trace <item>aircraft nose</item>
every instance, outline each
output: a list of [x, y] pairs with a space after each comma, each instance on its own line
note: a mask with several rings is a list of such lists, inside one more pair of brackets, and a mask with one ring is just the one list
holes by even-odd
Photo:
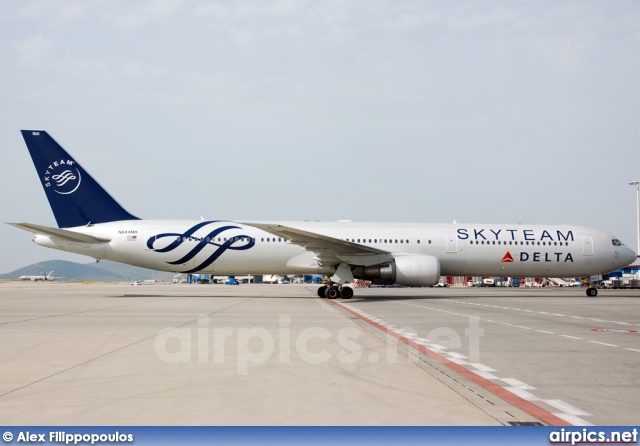
[[632, 249], [628, 248], [628, 257], [629, 261], [628, 265], [633, 264], [635, 263], [638, 258], [637, 255]]

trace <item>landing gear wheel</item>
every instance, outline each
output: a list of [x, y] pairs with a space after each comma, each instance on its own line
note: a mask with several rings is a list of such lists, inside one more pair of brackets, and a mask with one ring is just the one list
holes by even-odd
[[325, 293], [325, 297], [329, 299], [335, 299], [341, 297], [341, 293], [339, 288], [335, 286], [331, 286], [326, 289]]
[[327, 288], [326, 286], [322, 286], [318, 288], [317, 293], [320, 298], [325, 298], [325, 293]]
[[593, 287], [590, 287], [586, 289], [586, 295], [590, 297], [596, 297], [598, 293], [597, 289]]
[[344, 299], [350, 299], [353, 297], [354, 293], [353, 289], [349, 287], [342, 287], [341, 292], [343, 300]]

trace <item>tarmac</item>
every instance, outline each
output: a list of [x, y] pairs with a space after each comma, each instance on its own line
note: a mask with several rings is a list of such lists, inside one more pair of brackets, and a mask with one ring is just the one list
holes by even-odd
[[21, 283], [0, 283], [0, 417], [5, 425], [349, 425], [496, 425], [529, 424], [578, 425], [640, 425], [637, 402], [640, 398], [640, 290], [601, 290], [597, 298], [588, 298], [581, 289], [417, 288], [357, 289], [353, 300], [318, 299], [315, 285], [220, 285]]

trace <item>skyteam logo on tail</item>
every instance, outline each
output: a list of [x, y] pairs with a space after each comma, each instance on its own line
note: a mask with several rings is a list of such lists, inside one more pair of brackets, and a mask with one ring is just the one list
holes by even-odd
[[53, 188], [54, 191], [59, 194], [66, 195], [71, 194], [77, 190], [81, 183], [81, 175], [79, 169], [75, 167], [75, 161], [68, 159], [64, 160], [56, 161], [49, 165], [43, 175], [43, 181], [45, 188]]
[[[197, 260], [195, 267], [183, 272], [188, 273], [198, 272], [213, 264], [226, 250], [249, 250], [255, 245], [255, 240], [247, 235], [237, 235], [225, 237], [221, 234], [241, 227], [230, 225], [216, 227], [213, 231], [209, 228], [207, 233], [198, 235], [196, 232], [208, 225], [218, 223], [214, 221], [205, 221], [190, 228], [183, 233], [162, 233], [151, 237], [146, 241], [147, 248], [159, 253], [171, 252], [184, 245], [191, 249], [179, 259], [165, 262], [172, 265], [184, 265], [191, 261], [200, 253], [204, 251], [206, 257]], [[164, 239], [170, 243], [163, 247], [156, 247], [156, 243]], [[211, 246], [217, 247], [214, 251], [209, 250]]]

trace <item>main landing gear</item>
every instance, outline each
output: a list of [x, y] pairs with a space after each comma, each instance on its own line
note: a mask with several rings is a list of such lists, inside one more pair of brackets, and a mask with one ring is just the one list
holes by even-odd
[[586, 289], [586, 295], [590, 297], [596, 297], [598, 293], [597, 289], [594, 287], [591, 286]]
[[320, 298], [337, 299], [335, 298], [351, 299], [354, 294], [353, 290], [351, 287], [339, 285], [334, 283], [319, 287], [317, 293]]

